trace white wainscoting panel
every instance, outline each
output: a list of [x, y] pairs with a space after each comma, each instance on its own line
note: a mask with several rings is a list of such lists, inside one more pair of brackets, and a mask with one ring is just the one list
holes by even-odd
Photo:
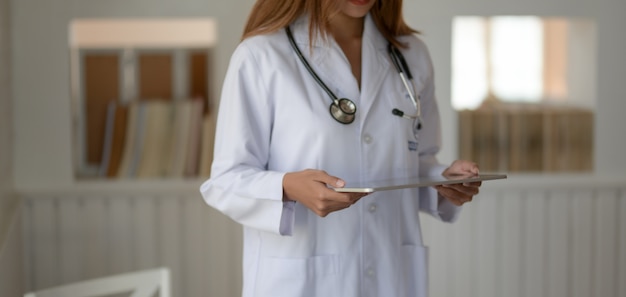
[[[22, 256], [23, 250], [21, 232], [21, 215], [16, 213], [17, 207], [13, 205], [8, 206], [0, 200], [0, 207], [8, 207], [0, 210], [2, 217], [0, 217], [0, 240], [0, 296], [20, 296], [23, 292], [23, 281]], [[0, 193], [0, 199], [10, 199], [13, 204], [13, 198], [6, 194]], [[4, 222], [8, 225], [1, 226]]]
[[465, 206], [458, 220], [452, 224], [443, 223], [423, 215], [424, 242], [430, 247], [430, 296], [461, 297], [493, 297], [567, 297], [571, 296], [588, 297], [626, 297], [626, 182], [622, 180], [602, 181], [591, 181], [581, 178], [559, 178], [554, 181], [537, 179], [533, 182], [526, 179], [522, 182], [515, 182], [510, 176], [507, 182], [486, 182], [481, 189], [481, 194]]
[[241, 227], [206, 205], [195, 186], [191, 189], [161, 191], [157, 190], [127, 191], [77, 190], [42, 193], [41, 192], [24, 194], [24, 234], [26, 273], [26, 290], [35, 290], [79, 280], [150, 268], [165, 266], [172, 271], [172, 296], [239, 296], [241, 289]]
[[[626, 296], [626, 179], [609, 180], [580, 177], [543, 178], [510, 176], [508, 180], [485, 182], [478, 197], [465, 206], [458, 220], [454, 224], [442, 223], [424, 214], [422, 219], [425, 243], [430, 247], [430, 296], [437, 297], [622, 297]], [[88, 186], [23, 193], [23, 209], [25, 286], [28, 291], [84, 279], [149, 268], [165, 266], [171, 269], [173, 278], [173, 296], [190, 297], [237, 297], [241, 290], [241, 227], [206, 205], [197, 191], [197, 185], [169, 186], [165, 184], [134, 187]]]

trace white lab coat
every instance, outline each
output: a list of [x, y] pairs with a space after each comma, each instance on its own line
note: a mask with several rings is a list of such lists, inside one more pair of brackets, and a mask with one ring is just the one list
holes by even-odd
[[331, 37], [328, 41], [317, 40], [310, 51], [308, 19], [303, 16], [291, 25], [296, 42], [316, 72], [337, 96], [353, 99], [358, 108], [355, 121], [348, 125], [337, 123], [329, 113], [330, 98], [309, 74], [290, 46], [284, 29], [269, 35], [251, 37], [243, 41], [233, 54], [223, 87], [218, 119], [212, 175], [200, 188], [205, 202], [244, 226], [243, 296], [332, 296], [355, 297], [380, 296], [427, 296], [427, 252], [422, 242], [418, 210], [423, 210], [446, 221], [454, 220], [458, 209], [446, 200], [438, 198], [434, 189], [412, 189], [381, 192], [364, 197], [353, 206], [321, 218], [301, 204], [283, 201], [282, 179], [285, 173], [309, 168], [322, 170], [348, 181], [360, 181], [442, 174], [444, 167], [434, 158], [440, 147], [440, 125], [434, 90], [432, 64], [425, 45], [416, 36], [405, 36], [401, 40], [410, 46], [402, 51], [414, 76], [414, 85], [422, 101], [423, 127], [416, 141], [410, 120], [392, 115], [391, 110], [396, 107], [412, 115], [415, 111], [399, 76], [388, 56], [386, 42], [368, 15], [362, 42], [362, 78], [360, 91], [344, 54]]

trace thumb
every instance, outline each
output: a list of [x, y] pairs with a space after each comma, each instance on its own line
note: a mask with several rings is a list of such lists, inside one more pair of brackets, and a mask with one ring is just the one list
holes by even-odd
[[317, 180], [330, 186], [339, 188], [345, 186], [345, 181], [337, 177], [333, 176], [330, 175], [324, 172], [322, 172], [317, 178]]
[[449, 173], [452, 174], [478, 174], [479, 172], [478, 165], [475, 163], [470, 161], [462, 160], [455, 160], [449, 168]]
[[478, 174], [479, 172], [478, 166], [476, 163], [469, 161], [467, 161], [463, 160], [461, 164], [461, 171], [464, 173]]

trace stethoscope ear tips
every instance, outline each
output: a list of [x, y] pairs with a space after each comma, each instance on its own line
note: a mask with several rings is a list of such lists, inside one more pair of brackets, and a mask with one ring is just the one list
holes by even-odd
[[357, 109], [355, 104], [350, 100], [346, 98], [341, 98], [341, 99], [333, 101], [330, 106], [330, 112], [333, 118], [340, 123], [345, 124], [349, 124], [353, 122], [355, 118], [356, 111]]
[[398, 116], [402, 117], [404, 116], [404, 112], [403, 112], [400, 110], [396, 108], [395, 107], [392, 111], [392, 114]]
[[417, 125], [416, 126], [417, 130], [421, 130], [422, 126], [421, 119], [418, 115], [414, 116], [405, 114], [404, 112], [396, 108], [392, 109], [392, 111], [393, 115], [408, 119], [412, 119], [417, 121]]

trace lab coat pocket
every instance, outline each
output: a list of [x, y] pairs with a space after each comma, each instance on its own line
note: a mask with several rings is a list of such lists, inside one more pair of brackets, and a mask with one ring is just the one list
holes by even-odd
[[404, 267], [404, 274], [407, 293], [403, 295], [407, 296], [426, 297], [428, 294], [428, 248], [423, 246], [415, 245], [406, 245], [402, 247], [402, 251]]
[[321, 294], [325, 287], [332, 287], [339, 273], [339, 256], [317, 256], [305, 258], [265, 258], [261, 259], [260, 267], [257, 275], [256, 296], [301, 296], [302, 292], [308, 292], [316, 296], [329, 294]]

